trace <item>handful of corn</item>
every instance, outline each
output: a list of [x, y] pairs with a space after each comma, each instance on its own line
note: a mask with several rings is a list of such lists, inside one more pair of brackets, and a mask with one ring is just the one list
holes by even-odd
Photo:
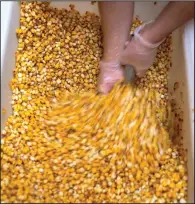
[[[159, 124], [161, 119], [169, 117], [171, 113], [162, 110], [161, 118], [157, 119], [156, 109], [160, 109], [160, 98], [156, 91], [154, 92], [146, 90], [144, 92], [131, 85], [125, 85], [122, 83], [118, 83], [108, 95], [104, 96], [91, 92], [75, 95], [68, 92], [62, 96], [60, 101], [52, 106], [52, 110], [48, 116], [48, 122], [51, 126], [51, 129], [55, 130], [60, 137], [66, 140], [66, 138], [68, 143], [64, 144], [66, 149], [72, 149], [72, 153], [78, 154], [76, 158], [80, 156], [77, 152], [78, 149], [84, 149], [86, 154], [83, 157], [92, 161], [97, 158], [104, 157], [112, 158], [119, 154], [124, 156], [129, 155], [132, 161], [136, 160], [136, 157], [140, 151], [149, 152], [156, 156], [160, 156], [169, 147], [170, 143], [169, 135], [165, 128]], [[76, 151], [73, 145], [77, 146]]]

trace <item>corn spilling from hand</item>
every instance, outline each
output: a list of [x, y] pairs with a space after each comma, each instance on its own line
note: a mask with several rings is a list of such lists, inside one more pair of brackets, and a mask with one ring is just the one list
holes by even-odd
[[[134, 155], [143, 149], [148, 149], [155, 155], [161, 153], [168, 148], [170, 144], [168, 132], [164, 128], [157, 119], [156, 114], [156, 110], [160, 105], [160, 99], [159, 94], [146, 90], [144, 92], [130, 85], [118, 85], [106, 96], [101, 96], [91, 92], [78, 95], [70, 95], [70, 97], [68, 92], [64, 97], [61, 97], [61, 101], [54, 105], [52, 112], [48, 116], [48, 123], [58, 128], [57, 134], [62, 135], [66, 135], [66, 131], [73, 130], [75, 137], [77, 134], [77, 139], [80, 140], [80, 133], [87, 128], [94, 132], [89, 132], [89, 135], [93, 133], [93, 141], [96, 146], [97, 150], [103, 148], [102, 151], [115, 153], [119, 153], [120, 150], [123, 155], [125, 152], [130, 154], [132, 159], [134, 159]], [[90, 138], [87, 134], [85, 140], [89, 142]], [[72, 143], [78, 144], [79, 140]], [[162, 117], [168, 117], [168, 115], [162, 115]], [[163, 113], [166, 114], [165, 110]]]
[[[46, 2], [21, 2], [20, 28], [16, 31], [18, 38], [18, 48], [16, 52], [16, 66], [14, 70], [14, 76], [10, 84], [13, 93], [12, 102], [13, 114], [9, 117], [2, 133], [1, 148], [1, 201], [7, 203], [73, 203], [90, 202], [106, 203], [110, 202], [117, 203], [124, 203], [141, 202], [156, 203], [187, 202], [187, 174], [185, 154], [182, 148], [173, 144], [171, 140], [172, 123], [168, 103], [167, 72], [170, 67], [170, 37], [161, 45], [154, 63], [150, 68], [145, 77], [137, 80], [135, 87], [121, 83], [116, 84], [111, 93], [106, 96], [97, 95], [95, 91], [97, 80], [99, 61], [102, 55], [102, 37], [100, 21], [99, 17], [89, 12], [82, 15], [70, 4], [70, 10], [53, 8]], [[142, 23], [137, 17], [133, 22], [132, 30]]]

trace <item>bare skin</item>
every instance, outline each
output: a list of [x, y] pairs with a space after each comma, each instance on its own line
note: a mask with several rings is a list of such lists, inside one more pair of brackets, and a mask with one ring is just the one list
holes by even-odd
[[134, 6], [134, 2], [99, 2], [99, 7], [103, 32], [104, 39], [103, 41], [104, 47], [103, 60], [106, 61], [117, 61], [115, 60], [119, 58], [119, 53], [121, 53], [124, 49], [124, 45], [128, 38], [133, 16]]
[[[112, 88], [115, 83], [123, 78], [123, 69], [122, 65], [131, 64], [136, 68], [136, 73], [138, 77], [142, 77], [153, 62], [156, 52], [157, 47], [158, 47], [162, 40], [179, 27], [183, 25], [194, 17], [194, 2], [182, 2], [170, 2], [163, 10], [153, 23], [149, 24], [142, 29], [139, 33], [140, 38], [133, 38], [127, 43], [125, 43], [128, 38], [133, 16], [134, 6], [134, 2], [99, 2], [99, 6], [102, 23], [103, 32], [104, 38], [103, 45], [104, 43], [104, 51], [102, 60], [100, 63], [100, 73], [98, 81], [98, 88], [100, 92], [104, 93], [108, 93]], [[126, 46], [124, 49], [124, 44]]]
[[187, 2], [171, 2], [167, 5], [156, 19], [153, 24], [143, 31], [142, 35], [144, 39], [145, 39], [151, 43], [158, 43], [175, 30], [184, 24], [188, 21], [193, 18], [194, 14], [194, 2], [190, 2], [186, 1]]
[[128, 39], [130, 29], [133, 16], [134, 2], [99, 2], [99, 8], [102, 22], [103, 38], [104, 36], [103, 42], [104, 48], [103, 57], [100, 63], [100, 74], [98, 78], [98, 89], [101, 93], [105, 94], [109, 92], [112, 88], [115, 83], [123, 78], [123, 69], [119, 62], [119, 58], [121, 53], [124, 49], [125, 43]]

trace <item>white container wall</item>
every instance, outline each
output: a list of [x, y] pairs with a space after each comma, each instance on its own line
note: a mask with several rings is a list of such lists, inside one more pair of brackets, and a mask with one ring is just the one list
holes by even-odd
[[[182, 133], [184, 138], [184, 144], [188, 151], [188, 173], [189, 177], [188, 190], [188, 202], [194, 202], [194, 111], [193, 113], [194, 107], [194, 21], [192, 21], [173, 33], [173, 50], [172, 67], [169, 73], [169, 90], [171, 93], [175, 82], [179, 82], [180, 85], [178, 90], [174, 93], [174, 97], [184, 113], [183, 118], [184, 120]], [[15, 1], [3, 1], [1, 4], [1, 107], [6, 109], [6, 114], [1, 116], [1, 127], [3, 128], [8, 117], [11, 113], [11, 107], [10, 103], [11, 99], [11, 92], [9, 87], [9, 83], [13, 75], [12, 73], [15, 66], [15, 52], [17, 48], [17, 40], [15, 31], [19, 26], [19, 3]], [[165, 2], [158, 2], [155, 6], [153, 2], [135, 2], [135, 15], [137, 15], [144, 21], [153, 20], [167, 3]], [[97, 4], [93, 5], [89, 2], [79, 2], [57, 1], [53, 1], [52, 5], [59, 8], [63, 7], [68, 8], [69, 4], [74, 4], [78, 10], [82, 13], [88, 10], [98, 14], [98, 9]]]

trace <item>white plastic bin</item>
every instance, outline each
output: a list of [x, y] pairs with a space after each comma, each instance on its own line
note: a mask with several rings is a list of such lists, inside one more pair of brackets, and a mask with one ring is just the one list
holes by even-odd
[[[179, 88], [174, 94], [175, 99], [184, 113], [183, 134], [185, 147], [188, 149], [188, 174], [189, 178], [188, 189], [188, 202], [194, 203], [194, 110], [194, 40], [194, 22], [193, 20], [173, 33], [173, 48], [172, 67], [169, 73], [169, 91], [172, 92], [174, 83], [179, 82], [181, 86]], [[13, 76], [12, 72], [15, 65], [15, 53], [17, 46], [17, 40], [15, 31], [19, 26], [19, 3], [15, 1], [5, 1], [1, 3], [1, 107], [6, 109], [6, 114], [1, 116], [1, 127], [3, 128], [6, 120], [11, 113], [11, 107], [10, 103], [11, 99], [11, 92], [9, 86], [10, 81]], [[141, 20], [147, 21], [155, 18], [167, 3], [165, 2], [157, 2], [156, 6], [154, 2], [135, 2], [135, 15], [139, 16]], [[78, 10], [82, 13], [88, 10], [98, 14], [98, 9], [97, 4], [93, 5], [89, 2], [83, 1], [84, 2], [78, 1], [71, 2], [65, 1], [53, 1], [52, 5], [59, 8], [62, 7], [67, 8], [70, 4], [74, 4]], [[184, 93], [182, 99], [180, 92]]]

